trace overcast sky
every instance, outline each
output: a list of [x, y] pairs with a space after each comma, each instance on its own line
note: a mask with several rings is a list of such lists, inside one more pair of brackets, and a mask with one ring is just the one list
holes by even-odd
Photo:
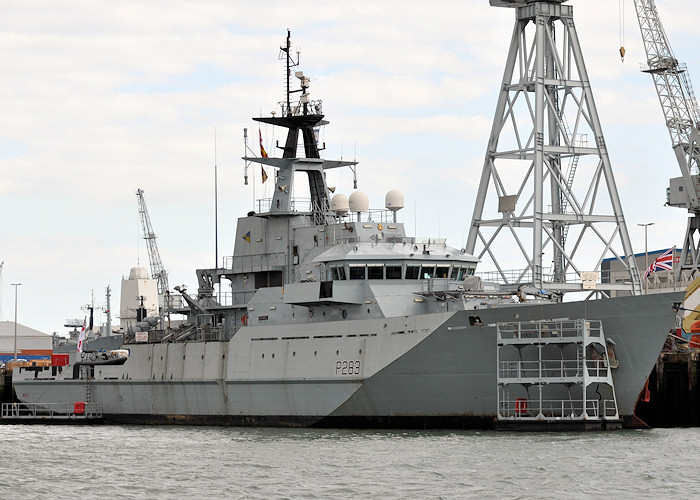
[[[40, 330], [64, 332], [65, 318], [81, 318], [93, 291], [97, 305], [103, 307], [105, 286], [113, 289], [112, 311], [118, 312], [120, 279], [137, 263], [149, 267], [138, 219], [136, 189], [143, 189], [164, 265], [170, 273], [170, 285], [185, 284], [196, 290], [195, 268], [214, 267], [214, 137], [219, 178], [219, 256], [232, 254], [236, 218], [253, 209], [253, 187], [243, 185], [243, 127], [258, 133], [250, 117], [269, 113], [283, 96], [283, 68], [277, 57], [289, 27], [304, 73], [312, 78], [311, 97], [322, 100], [329, 124], [322, 132], [326, 158], [359, 159], [359, 188], [369, 193], [372, 207], [382, 208], [387, 190], [399, 188], [407, 199], [401, 216], [410, 234], [446, 237], [454, 247], [464, 247], [514, 18], [513, 10], [489, 7], [487, 0], [311, 2], [176, 1], [4, 0], [0, 8], [0, 86], [4, 103], [0, 119], [0, 261], [4, 261], [0, 319], [13, 320], [14, 283], [19, 282], [19, 322]], [[656, 222], [649, 230], [650, 250], [682, 245], [687, 216], [682, 210], [663, 207], [668, 179], [679, 175], [652, 81], [638, 70], [644, 58], [632, 0], [627, 0], [625, 10], [625, 63], [619, 61], [620, 20], [617, 0], [571, 0], [634, 249], [644, 252], [644, 233], [637, 223]], [[697, 24], [700, 2], [659, 0], [657, 4], [676, 55], [700, 78]], [[350, 194], [353, 181], [347, 173], [335, 182], [339, 191]], [[269, 151], [281, 136], [261, 127]], [[265, 196], [258, 184], [255, 197]]]

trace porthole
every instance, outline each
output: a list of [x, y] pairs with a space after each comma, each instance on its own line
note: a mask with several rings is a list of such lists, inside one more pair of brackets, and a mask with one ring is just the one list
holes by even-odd
[[262, 356], [263, 360], [265, 356], [263, 352]]
[[317, 351], [314, 351], [314, 356], [318, 355], [317, 354]]
[[359, 352], [360, 356], [362, 353], [362, 349], [360, 349]]
[[273, 358], [275, 358], [275, 354], [273, 352], [272, 357]]
[[336, 353], [336, 355], [339, 355], [339, 350], [337, 350]]
[[367, 311], [368, 315], [370, 313], [370, 309], [368, 307]]
[[293, 352], [293, 356], [297, 355], [295, 354], [297, 353]]
[[346, 319], [347, 317], [347, 311], [344, 309], [343, 309], [341, 314], [343, 319]]

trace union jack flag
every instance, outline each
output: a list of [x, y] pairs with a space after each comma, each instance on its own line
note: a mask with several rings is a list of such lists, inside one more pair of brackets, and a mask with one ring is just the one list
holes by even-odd
[[657, 271], [662, 270], [673, 270], [673, 262], [675, 250], [676, 247], [674, 246], [662, 254], [654, 260], [644, 274], [644, 279], [648, 278], [649, 275]]

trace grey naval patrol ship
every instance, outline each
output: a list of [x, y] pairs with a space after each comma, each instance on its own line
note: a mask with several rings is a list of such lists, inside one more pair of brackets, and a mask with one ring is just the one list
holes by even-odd
[[[490, 426], [495, 416], [524, 415], [538, 404], [536, 415], [547, 416], [546, 402], [585, 399], [583, 409], [617, 400], [614, 417], [631, 417], [639, 394], [676, 318], [671, 303], [682, 300], [682, 294], [648, 295], [567, 302], [557, 295], [526, 287], [510, 288], [484, 281], [474, 273], [479, 259], [438, 239], [421, 240], [406, 235], [404, 224], [397, 221], [397, 212], [403, 205], [403, 196], [396, 190], [386, 195], [386, 210], [368, 211], [367, 196], [356, 190], [349, 198], [339, 193], [332, 196], [324, 173], [330, 169], [355, 166], [355, 162], [321, 159], [314, 129], [325, 122], [321, 102], [309, 99], [309, 79], [297, 71], [300, 88], [290, 91], [289, 35], [283, 49], [287, 62], [287, 92], [279, 113], [253, 120], [288, 130], [281, 158], [250, 154], [244, 160], [262, 165], [275, 181], [274, 196], [237, 222], [234, 255], [223, 268], [197, 270], [199, 288], [196, 295], [177, 288], [188, 305], [180, 310], [188, 319], [176, 329], [149, 328], [123, 337], [128, 355], [105, 360], [103, 355], [77, 353], [68, 366], [15, 370], [13, 383], [20, 402], [46, 408], [58, 403], [98, 405], [107, 422], [176, 423], [236, 425], [449, 428]], [[541, 363], [543, 351], [559, 366], [581, 367], [596, 356], [614, 383], [585, 385], [564, 369], [554, 384], [508, 384], [508, 368], [525, 369], [527, 363]], [[552, 344], [564, 337], [566, 320], [573, 325], [597, 325], [606, 335], [595, 347], [576, 335], [564, 350]], [[507, 324], [539, 329], [532, 345], [507, 351]], [[300, 178], [307, 180], [311, 200], [304, 205], [293, 197], [293, 182]], [[229, 300], [221, 300], [216, 286], [230, 286]], [[570, 413], [582, 418], [592, 415], [573, 405]]]

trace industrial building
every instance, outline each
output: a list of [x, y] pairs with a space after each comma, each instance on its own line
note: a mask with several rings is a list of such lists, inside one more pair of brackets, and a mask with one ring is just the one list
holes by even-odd
[[[44, 333], [18, 323], [17, 326], [17, 358], [29, 361], [43, 359], [50, 359], [52, 352], [52, 335]], [[12, 321], [0, 321], [0, 362], [5, 362], [14, 359], [15, 339], [15, 323]]]

